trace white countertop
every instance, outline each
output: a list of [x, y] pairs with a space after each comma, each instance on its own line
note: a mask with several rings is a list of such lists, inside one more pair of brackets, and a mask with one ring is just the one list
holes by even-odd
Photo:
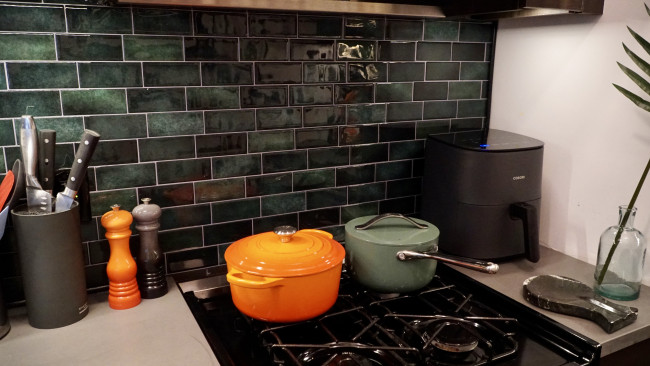
[[138, 306], [124, 310], [114, 310], [109, 307], [106, 292], [89, 295], [89, 314], [78, 322], [64, 327], [52, 329], [36, 329], [29, 325], [25, 307], [9, 309], [11, 329], [7, 336], [0, 340], [0, 365], [10, 365], [14, 366], [29, 365], [65, 366], [80, 365], [88, 366], [131, 365], [145, 366], [180, 365], [206, 366], [219, 364], [185, 302], [175, 282], [169, 277], [169, 293], [157, 299], [143, 299]]

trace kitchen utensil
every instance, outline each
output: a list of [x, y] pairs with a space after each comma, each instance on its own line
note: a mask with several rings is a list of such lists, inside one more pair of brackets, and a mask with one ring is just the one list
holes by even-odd
[[298, 231], [290, 226], [279, 226], [272, 232], [261, 233], [238, 240], [228, 247], [225, 254], [228, 271], [227, 276], [234, 304], [241, 312], [253, 318], [274, 322], [293, 322], [312, 318], [325, 312], [334, 304], [337, 298], [343, 260], [345, 256], [345, 251], [340, 243], [334, 240], [331, 234], [323, 231], [306, 229]]
[[56, 131], [47, 129], [38, 131], [38, 150], [39, 154], [38, 159], [38, 177], [43, 189], [52, 194], [54, 185], [55, 153]]
[[364, 216], [349, 221], [345, 226], [346, 262], [350, 267], [352, 277], [361, 284], [376, 291], [386, 293], [400, 293], [414, 291], [427, 285], [432, 279], [435, 273], [438, 260], [493, 274], [498, 270], [498, 265], [469, 258], [450, 256], [437, 253], [439, 232], [437, 227], [423, 220], [412, 219], [400, 214], [389, 213], [377, 216]]
[[11, 193], [15, 183], [15, 177], [12, 171], [8, 171], [0, 184], [0, 208], [4, 207], [7, 200]]
[[26, 186], [27, 205], [29, 209], [33, 211], [48, 212], [52, 212], [52, 197], [47, 191], [43, 190], [36, 176], [37, 171], [38, 149], [38, 139], [36, 127], [32, 116], [23, 114], [21, 122], [20, 137], [22, 157], [24, 163]]
[[13, 172], [15, 181], [14, 182], [14, 187], [7, 201], [6, 206], [11, 210], [16, 206], [20, 199], [24, 197], [25, 193], [25, 175], [22, 163], [20, 159], [16, 159], [13, 166], [11, 171]]
[[608, 333], [614, 332], [634, 322], [637, 318], [638, 309], [614, 303], [595, 293], [591, 287], [577, 280], [563, 276], [551, 275], [541, 275], [527, 278], [523, 284], [525, 299], [532, 304], [541, 308], [555, 312], [588, 319], [595, 322]]
[[[90, 200], [89, 173], [87, 169], [86, 173], [76, 194], [76, 200], [79, 204], [81, 222], [87, 223], [93, 220]], [[70, 168], [58, 168], [55, 174], [55, 179], [54, 192], [57, 193], [63, 191], [71, 170]]]
[[100, 138], [100, 136], [97, 132], [90, 130], [85, 130], [82, 136], [80, 145], [75, 155], [75, 159], [71, 168], [71, 171], [65, 187], [63, 191], [57, 194], [55, 209], [58, 212], [64, 211], [70, 208], [77, 192], [85, 176], [89, 162]]

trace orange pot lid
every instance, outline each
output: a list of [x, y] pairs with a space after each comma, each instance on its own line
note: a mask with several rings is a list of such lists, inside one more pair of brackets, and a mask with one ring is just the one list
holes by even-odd
[[225, 259], [227, 263], [243, 272], [256, 275], [271, 277], [293, 277], [319, 273], [341, 264], [345, 256], [345, 252], [341, 244], [334, 240], [332, 235], [326, 231], [308, 229], [298, 231], [290, 226], [279, 226], [274, 231], [254, 235], [239, 240], [231, 244], [225, 252]]

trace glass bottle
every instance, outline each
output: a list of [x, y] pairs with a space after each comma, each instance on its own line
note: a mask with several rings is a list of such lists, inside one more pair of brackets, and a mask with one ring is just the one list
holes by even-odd
[[597, 283], [611, 249], [620, 226], [628, 210], [627, 206], [619, 206], [619, 224], [608, 228], [600, 235], [600, 241], [596, 269], [594, 274], [595, 280], [594, 288], [597, 293], [608, 298], [618, 300], [633, 300], [638, 298], [642, 280], [646, 249], [646, 240], [643, 234], [633, 226], [637, 208], [632, 208], [617, 246], [614, 251], [602, 283]]

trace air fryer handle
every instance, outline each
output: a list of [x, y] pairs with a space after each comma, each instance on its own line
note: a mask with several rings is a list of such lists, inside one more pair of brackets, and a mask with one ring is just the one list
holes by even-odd
[[527, 259], [532, 262], [538, 262], [540, 258], [539, 243], [538, 211], [536, 206], [523, 202], [515, 203], [510, 205], [510, 214], [514, 217], [522, 220], [524, 233], [524, 240], [525, 254]]

